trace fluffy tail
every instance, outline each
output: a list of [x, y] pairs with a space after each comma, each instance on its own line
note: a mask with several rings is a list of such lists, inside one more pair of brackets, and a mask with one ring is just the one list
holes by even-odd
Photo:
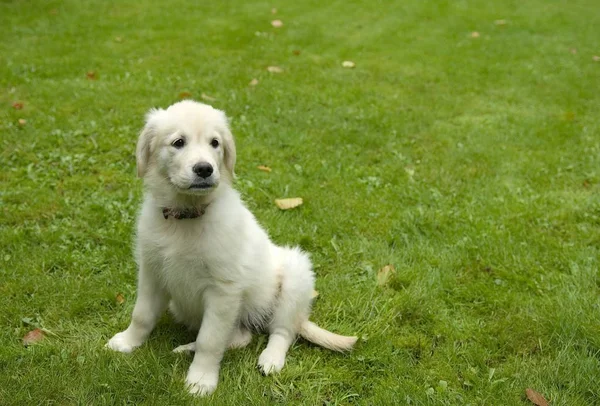
[[357, 340], [357, 337], [344, 336], [333, 333], [322, 328], [310, 321], [306, 320], [301, 324], [299, 333], [302, 337], [311, 342], [320, 346], [336, 351], [342, 352], [351, 350]]

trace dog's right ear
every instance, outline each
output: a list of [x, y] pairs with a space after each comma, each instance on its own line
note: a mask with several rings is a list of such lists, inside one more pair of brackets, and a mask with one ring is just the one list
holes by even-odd
[[159, 126], [162, 117], [165, 115], [166, 111], [161, 109], [151, 109], [146, 115], [146, 123], [138, 139], [136, 150], [136, 157], [137, 173], [140, 178], [145, 175], [151, 151], [151, 144]]

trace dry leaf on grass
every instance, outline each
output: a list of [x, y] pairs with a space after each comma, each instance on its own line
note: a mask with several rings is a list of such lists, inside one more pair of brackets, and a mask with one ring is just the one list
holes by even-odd
[[292, 53], [297, 56], [301, 54], [301, 51], [299, 50], [293, 50]]
[[25, 335], [22, 340], [24, 346], [26, 346], [40, 342], [44, 337], [45, 335], [44, 331], [39, 328], [36, 328]]
[[26, 124], [26, 120], [24, 119], [19, 119], [18, 122], [19, 125], [24, 126]]
[[478, 32], [472, 32], [471, 35], [472, 38], [478, 38], [480, 37], [480, 33]]
[[343, 61], [342, 64], [343, 67], [346, 68], [354, 68], [356, 66], [354, 62], [350, 61]]
[[17, 110], [21, 110], [23, 107], [24, 106], [22, 102], [14, 102], [12, 105], [13, 108]]
[[251, 86], [255, 86], [258, 85], [259, 82], [258, 79], [254, 78], [250, 81], [249, 85]]
[[283, 22], [280, 20], [273, 20], [272, 22], [271, 20], [271, 25], [276, 28], [279, 28], [283, 26]]
[[547, 400], [541, 394], [534, 390], [530, 388], [526, 388], [526, 395], [529, 400], [533, 403], [538, 406], [548, 406], [549, 404]]
[[189, 92], [186, 91], [179, 93], [178, 98], [181, 99], [187, 99], [192, 97], [192, 94]]
[[126, 301], [125, 300], [124, 296], [120, 293], [117, 294], [115, 299], [118, 304], [122, 304]]
[[268, 66], [267, 69], [268, 72], [273, 73], [282, 73], [283, 71], [283, 69], [277, 66]]
[[88, 71], [86, 74], [86, 77], [90, 80], [95, 80], [97, 79], [97, 75], [96, 72], [92, 71]]
[[593, 61], [598, 62], [600, 61], [600, 56], [594, 55], [592, 58]]
[[378, 271], [377, 276], [377, 283], [379, 286], [383, 286], [387, 284], [391, 278], [396, 272], [396, 271], [393, 265], [386, 265]]
[[571, 48], [570, 51], [571, 54], [577, 54], [577, 49], [575, 48]]
[[271, 172], [272, 170], [271, 168], [267, 166], [260, 165], [256, 167], [258, 168], [258, 169], [265, 172]]
[[202, 99], [204, 100], [213, 102], [217, 100], [217, 99], [208, 95], [204, 93], [202, 93], [201, 96]]
[[285, 199], [276, 199], [275, 202], [278, 208], [282, 210], [287, 210], [292, 209], [299, 206], [303, 204], [303, 199], [301, 198], [287, 198]]
[[319, 292], [313, 289], [311, 298], [314, 299], [315, 299], [319, 296]]

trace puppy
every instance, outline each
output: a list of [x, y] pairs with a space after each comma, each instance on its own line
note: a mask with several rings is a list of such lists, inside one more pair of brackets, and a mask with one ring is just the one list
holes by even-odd
[[314, 278], [309, 256], [297, 248], [281, 247], [274, 245], [232, 187], [236, 157], [234, 141], [224, 113], [207, 105], [187, 100], [175, 104], [166, 109], [151, 110], [137, 144], [136, 155], [138, 175], [144, 179], [145, 194], [137, 225], [136, 258], [139, 266], [137, 297], [129, 327], [112, 337], [106, 347], [126, 353], [143, 344], [168, 306], [176, 319], [194, 330], [199, 330], [196, 341], [179, 347], [173, 351], [195, 351], [186, 380], [190, 393], [202, 395], [210, 394], [216, 389], [221, 361], [226, 348], [245, 347], [252, 339], [251, 331], [269, 331], [268, 343], [258, 360], [258, 365], [264, 374], [279, 372], [284, 365], [287, 351], [298, 334], [313, 343], [337, 351], [350, 350], [358, 338], [338, 335], [323, 329], [309, 321]]

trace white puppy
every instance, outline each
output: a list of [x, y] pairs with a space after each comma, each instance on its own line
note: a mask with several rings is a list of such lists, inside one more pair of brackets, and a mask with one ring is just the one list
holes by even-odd
[[151, 110], [147, 115], [147, 123], [139, 138], [136, 152], [138, 175], [143, 178], [146, 190], [137, 228], [136, 258], [139, 266], [137, 298], [129, 327], [111, 338], [107, 346], [115, 351], [129, 352], [144, 343], [168, 304], [176, 319], [199, 332], [195, 342], [178, 347], [175, 351], [196, 351], [186, 379], [190, 392], [203, 395], [213, 392], [217, 385], [221, 359], [227, 347], [243, 347], [251, 341], [251, 330], [268, 330], [270, 335], [266, 349], [260, 355], [258, 365], [264, 373], [279, 372], [284, 365], [286, 353], [297, 334], [314, 343], [333, 350], [342, 351], [351, 349], [357, 337], [345, 337], [326, 331], [308, 320], [314, 283], [314, 276], [308, 256], [299, 249], [275, 246], [231, 186], [236, 156], [234, 141], [224, 113], [207, 105], [191, 101], [182, 101], [165, 109]]

